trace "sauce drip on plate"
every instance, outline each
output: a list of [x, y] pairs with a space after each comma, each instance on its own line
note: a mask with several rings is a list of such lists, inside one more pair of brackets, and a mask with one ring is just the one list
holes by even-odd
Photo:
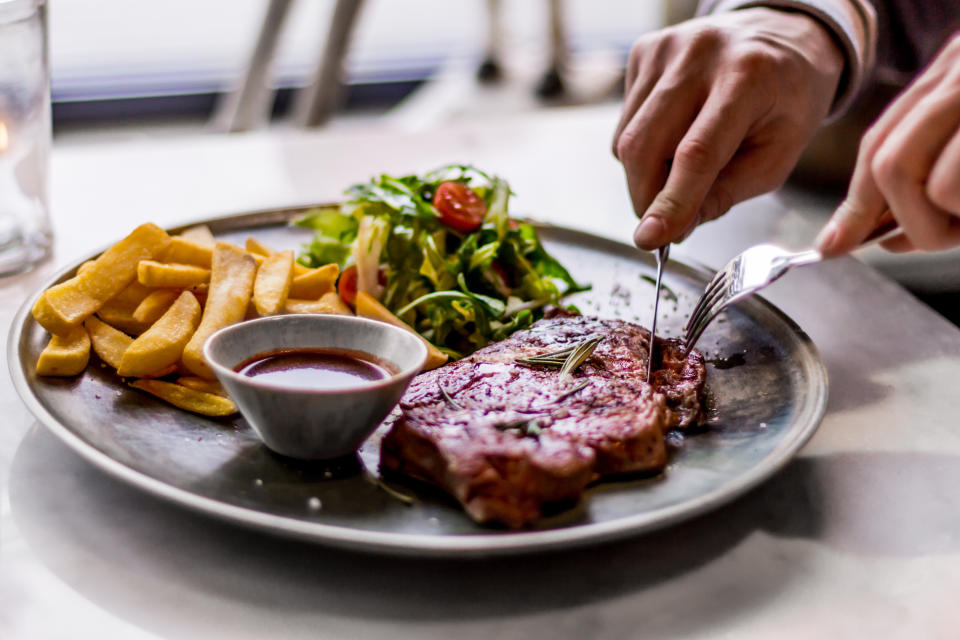
[[322, 390], [345, 389], [388, 378], [396, 372], [367, 353], [349, 350], [328, 348], [298, 348], [276, 350], [257, 354], [236, 366], [234, 370], [238, 373], [270, 384], [296, 389]]

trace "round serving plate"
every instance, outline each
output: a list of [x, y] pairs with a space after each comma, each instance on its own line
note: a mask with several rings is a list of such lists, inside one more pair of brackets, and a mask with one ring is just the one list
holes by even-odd
[[[241, 418], [211, 419], [184, 412], [131, 388], [94, 358], [81, 377], [57, 379], [37, 377], [34, 366], [48, 336], [29, 314], [36, 296], [26, 302], [14, 320], [8, 342], [9, 367], [16, 389], [36, 418], [84, 458], [122, 481], [183, 506], [236, 523], [326, 544], [389, 554], [479, 556], [533, 552], [590, 544], [653, 530], [704, 513], [748, 491], [784, 466], [814, 433], [826, 409], [827, 375], [814, 344], [787, 316], [758, 296], [727, 311], [705, 332], [698, 347], [708, 358], [707, 387], [709, 420], [702, 433], [668, 436], [671, 453], [667, 471], [653, 478], [620, 479], [591, 486], [578, 505], [540, 519], [531, 529], [511, 531], [476, 525], [451, 498], [425, 485], [390, 478], [385, 485], [378, 473], [380, 430], [364, 444], [355, 460], [329, 465], [289, 460], [268, 452]], [[585, 314], [622, 318], [649, 326], [654, 290], [652, 256], [625, 244], [568, 229], [540, 225], [542, 242], [580, 281], [592, 283], [592, 290], [569, 298]], [[203, 220], [218, 238], [241, 243], [251, 234], [274, 249], [300, 249], [312, 234], [288, 224], [308, 206]], [[679, 336], [687, 315], [712, 274], [702, 268], [671, 260], [665, 271], [660, 335]], [[81, 259], [55, 276], [43, 289], [74, 275]], [[415, 497], [412, 504], [397, 498], [396, 492]]]

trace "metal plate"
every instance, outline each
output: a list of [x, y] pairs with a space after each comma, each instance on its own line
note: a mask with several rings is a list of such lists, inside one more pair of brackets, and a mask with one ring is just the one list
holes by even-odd
[[[33, 368], [48, 336], [29, 314], [34, 300], [28, 300], [14, 321], [8, 343], [9, 368], [17, 390], [36, 418], [90, 462], [124, 481], [179, 504], [234, 522], [332, 545], [396, 554], [477, 556], [528, 552], [593, 543], [659, 528], [715, 508], [762, 482], [790, 460], [815, 431], [826, 408], [827, 375], [813, 343], [791, 320], [758, 296], [727, 312], [706, 331], [699, 347], [716, 362], [708, 366], [707, 390], [711, 405], [709, 424], [702, 434], [670, 437], [671, 457], [666, 473], [653, 478], [601, 483], [590, 488], [577, 506], [542, 519], [533, 529], [515, 532], [479, 527], [451, 499], [424, 485], [394, 486], [417, 497], [409, 507], [376, 484], [379, 432], [364, 444], [356, 461], [332, 467], [280, 458], [263, 447], [242, 419], [213, 420], [183, 412], [128, 387], [94, 358], [82, 377], [62, 379], [37, 378]], [[581, 280], [593, 283], [593, 290], [570, 299], [585, 313], [626, 319], [648, 325], [653, 296], [653, 258], [627, 245], [561, 228], [542, 226], [543, 243]], [[206, 220], [217, 237], [240, 242], [251, 233], [275, 249], [298, 248], [311, 234], [284, 224], [304, 207]], [[664, 276], [667, 296], [661, 304], [662, 335], [679, 335], [686, 316], [710, 276], [705, 270], [671, 261]], [[80, 261], [56, 276], [44, 288], [73, 275]]]

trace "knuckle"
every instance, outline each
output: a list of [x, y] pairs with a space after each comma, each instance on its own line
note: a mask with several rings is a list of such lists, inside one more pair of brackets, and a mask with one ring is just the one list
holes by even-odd
[[882, 147], [875, 152], [870, 162], [870, 170], [879, 185], [889, 187], [902, 184], [909, 178], [910, 172], [909, 167], [902, 160], [900, 156], [897, 152], [886, 147]]
[[641, 156], [644, 144], [642, 138], [634, 132], [629, 130], [624, 130], [617, 138], [614, 142], [614, 155], [623, 163], [632, 163], [637, 161]]
[[678, 146], [675, 155], [674, 162], [685, 170], [698, 174], [706, 174], [715, 169], [718, 158], [715, 146], [699, 138], [684, 139]]
[[720, 29], [711, 25], [707, 25], [698, 29], [690, 35], [689, 40], [686, 44], [686, 48], [688, 53], [691, 57], [696, 58], [712, 54], [720, 47], [724, 39], [724, 34]]
[[740, 48], [733, 62], [733, 67], [742, 77], [757, 80], [781, 74], [785, 66], [783, 57], [771, 48], [751, 43]]
[[670, 231], [671, 235], [675, 234], [677, 231], [686, 227], [689, 218], [695, 216], [695, 211], [690, 211], [691, 207], [685, 202], [674, 194], [664, 190], [659, 193], [654, 200], [648, 213], [652, 212], [663, 220]]
[[845, 227], [857, 228], [866, 227], [868, 230], [875, 221], [864, 204], [854, 197], [849, 196], [841, 204], [838, 208], [834, 219], [841, 225]]
[[945, 179], [945, 173], [934, 173], [930, 178], [926, 186], [926, 194], [930, 201], [939, 208], [956, 214], [960, 213], [960, 188], [955, 179]]
[[880, 132], [876, 126], [872, 126], [866, 131], [862, 137], [858, 153], [861, 156], [873, 156], [881, 145], [883, 139]]

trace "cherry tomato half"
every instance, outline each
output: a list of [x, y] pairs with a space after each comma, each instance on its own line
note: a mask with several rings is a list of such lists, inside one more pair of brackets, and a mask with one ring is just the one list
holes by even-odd
[[[351, 307], [354, 307], [357, 294], [358, 276], [356, 265], [352, 265], [341, 273], [337, 282], [337, 292], [341, 299]], [[378, 282], [381, 286], [386, 284], [386, 269], [385, 265], [381, 265], [378, 271]]]
[[337, 284], [337, 293], [344, 302], [353, 308], [355, 303], [357, 292], [357, 284], [358, 276], [356, 266], [352, 265], [343, 271], [340, 275]]
[[459, 182], [448, 181], [440, 184], [437, 189], [432, 203], [440, 215], [440, 221], [444, 224], [461, 233], [468, 233], [475, 230], [481, 226], [487, 209], [485, 201], [475, 192], [467, 186]]

